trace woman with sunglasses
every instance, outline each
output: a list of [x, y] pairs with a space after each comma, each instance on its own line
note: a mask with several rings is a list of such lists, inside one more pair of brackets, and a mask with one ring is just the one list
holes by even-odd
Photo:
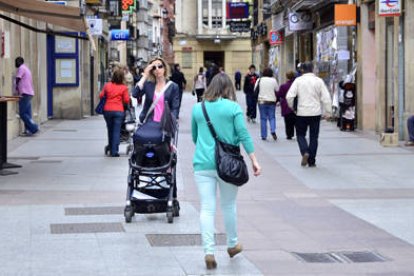
[[[143, 124], [146, 117], [146, 122], [151, 121], [161, 123], [162, 116], [165, 108], [165, 104], [168, 104], [169, 110], [170, 110], [174, 121], [177, 119], [180, 105], [179, 90], [178, 85], [171, 81], [168, 81], [167, 78], [169, 69], [167, 63], [162, 58], [158, 57], [149, 62], [148, 66], [145, 68], [141, 78], [134, 90], [132, 96], [140, 100], [145, 94], [144, 106], [138, 120]], [[177, 199], [177, 192], [176, 185], [173, 189], [173, 197], [174, 199], [173, 204], [179, 206]], [[151, 106], [156, 100], [156, 105], [152, 110]], [[147, 115], [151, 107], [152, 111]]]
[[179, 89], [176, 83], [171, 82], [168, 88], [162, 93], [167, 83], [167, 78], [169, 69], [166, 62], [162, 58], [158, 57], [149, 62], [148, 66], [145, 68], [141, 78], [136, 86], [132, 96], [138, 99], [142, 98], [145, 94], [145, 99], [142, 111], [139, 117], [140, 122], [143, 122], [154, 100], [158, 99], [158, 97], [162, 97], [158, 101], [152, 113], [148, 116], [147, 120], [150, 120], [160, 122], [164, 109], [165, 102], [168, 102], [168, 106], [175, 118], [177, 118], [180, 104], [179, 97]]

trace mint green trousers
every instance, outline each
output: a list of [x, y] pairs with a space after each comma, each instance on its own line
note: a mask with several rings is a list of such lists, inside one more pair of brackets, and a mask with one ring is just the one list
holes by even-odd
[[237, 234], [237, 219], [236, 200], [238, 187], [234, 185], [225, 182], [219, 178], [215, 170], [207, 170], [203, 171], [195, 171], [194, 175], [200, 198], [200, 221], [202, 241], [203, 247], [205, 254], [214, 254], [215, 240], [214, 234], [215, 230], [215, 222], [217, 186], [220, 191], [220, 203], [223, 216], [227, 239], [227, 247], [231, 248], [237, 245], [238, 241]]

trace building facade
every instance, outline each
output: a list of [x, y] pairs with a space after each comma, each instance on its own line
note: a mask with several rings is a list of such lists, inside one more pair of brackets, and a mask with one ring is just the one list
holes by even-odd
[[[174, 58], [174, 63], [180, 64], [183, 72], [188, 80], [192, 80], [197, 73], [200, 67], [209, 67], [213, 63], [221, 68], [232, 77], [236, 71], [246, 72], [252, 61], [250, 35], [250, 27], [251, 13], [248, 13], [249, 5], [241, 6], [234, 5], [233, 1], [217, 0], [176, 0], [175, 7], [176, 14], [175, 23], [177, 32], [173, 40]], [[238, 12], [233, 16], [229, 8], [231, 4]], [[192, 82], [190, 82], [190, 90], [192, 86]]]

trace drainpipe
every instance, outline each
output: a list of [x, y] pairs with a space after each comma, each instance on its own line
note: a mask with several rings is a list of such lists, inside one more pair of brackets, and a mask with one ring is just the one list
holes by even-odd
[[405, 100], [405, 80], [404, 55], [405, 57], [404, 48], [404, 15], [399, 16], [399, 23], [398, 46], [398, 73], [399, 71], [398, 80], [398, 108], [399, 136], [400, 140], [404, 140], [405, 121], [404, 119], [405, 103], [404, 98]]

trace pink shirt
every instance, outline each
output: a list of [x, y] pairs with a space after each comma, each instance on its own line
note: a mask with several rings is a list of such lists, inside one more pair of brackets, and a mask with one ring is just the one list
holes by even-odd
[[[160, 122], [161, 120], [162, 115], [164, 110], [164, 93], [163, 93], [157, 103], [157, 104], [154, 109], [154, 115], [153, 120], [156, 122]], [[154, 102], [157, 98], [157, 96], [155, 92], [154, 94], [153, 100]]]
[[22, 64], [17, 70], [16, 75], [16, 79], [20, 77], [20, 80], [17, 86], [17, 90], [20, 95], [24, 94], [29, 95], [34, 95], [34, 90], [33, 86], [32, 75], [28, 67], [24, 64]]

